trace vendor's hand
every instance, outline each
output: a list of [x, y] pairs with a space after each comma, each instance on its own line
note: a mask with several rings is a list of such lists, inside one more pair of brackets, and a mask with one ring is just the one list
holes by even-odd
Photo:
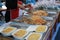
[[21, 7], [21, 9], [25, 10], [25, 7]]
[[18, 7], [22, 9], [24, 9], [26, 8], [22, 5], [18, 4]]
[[33, 7], [32, 8], [31, 4], [28, 4], [24, 7], [27, 8], [32, 9]]

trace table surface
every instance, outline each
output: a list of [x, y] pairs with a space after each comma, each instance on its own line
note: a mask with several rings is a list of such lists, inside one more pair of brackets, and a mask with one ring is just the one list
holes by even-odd
[[47, 40], [47, 39], [51, 34], [49, 33], [53, 31], [51, 30], [56, 26], [53, 26], [57, 24], [55, 24], [56, 22], [56, 20], [58, 20], [59, 13], [57, 13], [56, 16], [56, 18], [52, 21], [50, 26], [43, 39], [43, 40]]
[[[59, 13], [57, 13], [55, 19], [51, 22], [51, 25], [49, 27], [46, 33], [45, 33], [43, 40], [47, 40], [47, 39], [50, 36], [50, 33], [52, 28], [52, 30], [58, 17]], [[7, 23], [1, 26], [6, 26], [12, 22]], [[7, 24], [7, 25], [6, 24]], [[14, 39], [15, 40], [15, 39]]]

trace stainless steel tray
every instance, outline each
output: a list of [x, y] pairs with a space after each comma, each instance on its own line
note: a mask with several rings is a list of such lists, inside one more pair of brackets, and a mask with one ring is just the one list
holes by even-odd
[[30, 25], [29, 24], [21, 23], [12, 22], [10, 25], [10, 26], [19, 28], [23, 29], [27, 29]]

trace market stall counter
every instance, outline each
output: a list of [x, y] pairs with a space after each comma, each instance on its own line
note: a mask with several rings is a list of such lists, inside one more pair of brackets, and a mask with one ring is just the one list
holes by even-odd
[[[1, 33], [0, 35], [2, 34], [2, 35], [5, 36], [5, 35], [3, 35], [3, 33], [2, 33], [4, 29], [8, 28], [8, 27], [13, 27], [13, 28], [16, 28], [16, 30], [12, 32], [9, 32], [10, 35], [8, 36], [8, 35], [6, 35], [7, 37], [10, 37], [13, 38], [14, 40], [30, 40], [30, 39], [34, 39], [34, 40], [51, 40], [52, 36], [53, 29], [55, 31], [56, 30], [56, 23], [58, 22], [59, 12], [58, 11], [56, 12], [56, 11], [47, 11], [48, 14], [46, 16], [44, 16], [45, 14], [44, 13], [46, 12], [44, 11], [44, 13], [40, 12], [41, 10], [40, 11], [38, 10], [37, 12], [38, 12], [38, 14], [39, 14], [39, 12], [42, 13], [42, 14], [39, 15], [39, 16], [36, 16], [36, 12], [33, 13], [33, 14], [30, 15], [30, 14], [28, 16], [25, 16], [26, 15], [19, 17], [13, 20], [14, 20], [5, 24], [3, 26], [1, 26], [1, 31], [0, 32]], [[42, 17], [41, 15], [44, 14]], [[8, 29], [10, 31], [11, 29], [10, 30]], [[5, 31], [8, 32], [8, 31]], [[36, 37], [33, 36], [36, 36]], [[36, 38], [36, 39], [33, 38]], [[42, 21], [42, 22], [41, 21]], [[19, 31], [19, 32], [18, 32]], [[17, 32], [18, 32], [18, 33]], [[12, 36], [12, 37], [11, 37]]]

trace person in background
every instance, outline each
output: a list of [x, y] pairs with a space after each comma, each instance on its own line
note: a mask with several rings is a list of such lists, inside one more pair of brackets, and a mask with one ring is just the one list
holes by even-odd
[[1, 17], [4, 15], [1, 13], [2, 11], [1, 12], [2, 9], [2, 5], [3, 7], [1, 0], [0, 0], [0, 19], [1, 21]]
[[26, 4], [35, 4], [36, 2], [36, 0], [26, 0]]
[[31, 8], [35, 6], [33, 5], [35, 5], [37, 0], [18, 0], [20, 1], [24, 2], [22, 3], [26, 5], [23, 7], [27, 8]]
[[35, 4], [36, 4], [36, 0], [26, 0], [26, 5], [31, 9], [33, 9]]

